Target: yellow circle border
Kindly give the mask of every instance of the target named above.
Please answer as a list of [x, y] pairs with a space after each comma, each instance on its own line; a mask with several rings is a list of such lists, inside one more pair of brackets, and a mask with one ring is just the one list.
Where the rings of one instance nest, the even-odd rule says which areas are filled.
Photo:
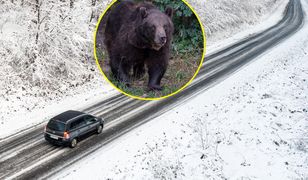
[[165, 99], [174, 95], [180, 92], [188, 86], [195, 78], [199, 72], [203, 64], [204, 59], [206, 52], [206, 36], [204, 28], [199, 16], [198, 15], [189, 3], [184, 0], [181, 1], [186, 4], [194, 14], [196, 17], [201, 27], [203, 39], [203, 51], [201, 59], [199, 66], [197, 70], [191, 79], [182, 87], [176, 91], [168, 95], [157, 98], [144, 98], [136, 96], [131, 95], [125, 92], [119, 88], [114, 85], [107, 77], [103, 71], [99, 63], [99, 61], [97, 57], [96, 48], [96, 37], [99, 25], [102, 19], [106, 13], [114, 3], [118, 1], [119, 0], [113, 0], [107, 7], [105, 11], [101, 14], [97, 23], [96, 26], [94, 33], [94, 55], [96, 63], [101, 73], [107, 82], [109, 82], [112, 86], [112, 87], [116, 89], [123, 94], [127, 96], [135, 99], [148, 101], [155, 100], [160, 100]]

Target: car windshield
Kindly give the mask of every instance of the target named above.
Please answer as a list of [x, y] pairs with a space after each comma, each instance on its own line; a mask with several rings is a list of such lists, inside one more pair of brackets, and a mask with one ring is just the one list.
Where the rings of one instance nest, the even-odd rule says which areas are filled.
[[65, 124], [61, 122], [53, 120], [50, 120], [47, 125], [48, 128], [55, 131], [64, 131], [65, 129]]

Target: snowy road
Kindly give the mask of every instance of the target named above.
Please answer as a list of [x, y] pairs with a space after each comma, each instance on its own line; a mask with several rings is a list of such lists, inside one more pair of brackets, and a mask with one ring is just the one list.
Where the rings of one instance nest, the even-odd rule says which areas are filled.
[[284, 17], [279, 23], [263, 32], [247, 38], [224, 49], [209, 55], [205, 58], [204, 64], [197, 77], [192, 84], [179, 94], [165, 100], [153, 102], [141, 101], [127, 98], [126, 96], [118, 95], [111, 97], [100, 103], [86, 109], [83, 111], [106, 118], [106, 126], [103, 134], [98, 136], [93, 136], [84, 141], [82, 141], [78, 147], [74, 149], [54, 147], [45, 142], [42, 135], [43, 129], [43, 125], [36, 127], [29, 131], [12, 136], [5, 139], [0, 142], [0, 179], [9, 178], [7, 179], [18, 178], [43, 178], [82, 158], [128, 131], [135, 127], [152, 119], [180, 104], [192, 97], [218, 83], [262, 53], [289, 36], [296, 32], [302, 24], [303, 20], [303, 13], [299, 1], [291, 0]]

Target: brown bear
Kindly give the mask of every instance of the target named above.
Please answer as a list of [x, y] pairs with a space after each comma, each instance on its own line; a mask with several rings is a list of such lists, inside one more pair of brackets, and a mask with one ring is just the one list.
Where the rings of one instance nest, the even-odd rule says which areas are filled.
[[110, 60], [110, 65], [113, 76], [118, 80], [129, 86], [130, 84], [131, 75], [135, 78], [139, 78], [143, 76], [145, 72], [145, 65], [147, 66], [149, 78], [148, 84], [149, 90], [162, 90], [161, 84], [161, 80], [165, 73], [168, 65], [170, 46], [174, 27], [173, 26], [172, 18], [173, 10], [168, 7], [163, 14], [161, 11], [151, 3], [135, 3], [131, 1], [121, 1], [113, 5], [108, 14], [105, 30], [105, 45], [106, 45]]

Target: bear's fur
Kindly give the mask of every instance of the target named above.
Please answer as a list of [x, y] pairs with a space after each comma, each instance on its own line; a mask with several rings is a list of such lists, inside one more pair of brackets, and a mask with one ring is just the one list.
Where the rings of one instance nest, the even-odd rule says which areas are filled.
[[168, 65], [170, 46], [172, 38], [173, 30], [172, 16], [173, 10], [167, 7], [164, 13], [159, 10], [152, 3], [136, 3], [129, 1], [123, 1], [113, 5], [113, 6], [108, 14], [105, 32], [105, 43], [109, 55], [111, 70], [115, 78], [129, 86], [131, 74], [136, 78], [139, 78], [143, 76], [145, 72], [145, 65], [147, 66], [149, 78], [148, 87], [152, 90], [161, 90], [162, 88], [160, 84], [161, 80], [165, 73]]

